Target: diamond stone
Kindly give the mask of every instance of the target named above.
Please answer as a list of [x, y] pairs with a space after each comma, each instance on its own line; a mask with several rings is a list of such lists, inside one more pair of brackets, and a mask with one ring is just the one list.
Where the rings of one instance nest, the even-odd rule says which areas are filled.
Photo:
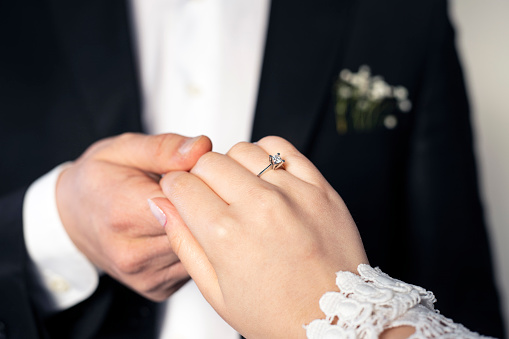
[[270, 161], [274, 169], [279, 168], [285, 161], [280, 157], [280, 153], [275, 154], [277, 155], [273, 155], [275, 156], [270, 155]]

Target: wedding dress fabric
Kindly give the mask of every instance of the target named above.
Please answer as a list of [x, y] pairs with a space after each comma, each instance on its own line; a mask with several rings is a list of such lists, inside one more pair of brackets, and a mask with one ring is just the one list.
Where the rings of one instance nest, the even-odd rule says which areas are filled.
[[467, 339], [476, 338], [488, 338], [475, 333], [445, 317], [434, 309], [435, 298], [433, 293], [418, 286], [412, 285], [390, 277], [377, 268], [362, 264], [357, 267], [359, 275], [349, 272], [337, 272], [336, 284], [341, 292], [326, 292], [320, 300], [320, 308], [325, 313], [326, 318], [312, 321], [309, 325], [305, 326], [307, 337], [311, 339], [337, 338], [354, 339], [352, 338], [366, 339], [377, 338], [386, 329], [407, 325], [415, 328], [415, 333], [408, 338], [414, 339], [429, 338], [463, 338]]

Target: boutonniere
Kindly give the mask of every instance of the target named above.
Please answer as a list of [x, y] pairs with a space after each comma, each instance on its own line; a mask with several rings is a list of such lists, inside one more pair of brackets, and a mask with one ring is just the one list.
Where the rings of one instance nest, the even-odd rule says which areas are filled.
[[336, 126], [338, 134], [345, 134], [351, 130], [358, 131], [369, 131], [382, 126], [388, 129], [392, 129], [396, 127], [398, 122], [395, 112], [399, 111], [405, 113], [410, 111], [412, 105], [408, 97], [408, 92], [406, 88], [402, 86], [391, 86], [380, 76], [372, 76], [369, 66], [363, 65], [356, 74], [347, 69], [341, 71], [334, 87], [336, 99], [335, 109], [336, 121]]

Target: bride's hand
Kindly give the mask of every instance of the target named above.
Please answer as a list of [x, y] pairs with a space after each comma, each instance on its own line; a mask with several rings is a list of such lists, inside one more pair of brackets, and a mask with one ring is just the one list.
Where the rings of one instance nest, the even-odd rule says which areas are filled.
[[[207, 152], [190, 172], [173, 172], [166, 175], [160, 183], [171, 204], [166, 199], [158, 198], [152, 199], [168, 217], [165, 227], [173, 249], [208, 301], [224, 319], [245, 336], [250, 338], [285, 337], [305, 337], [305, 331], [301, 326], [324, 316], [317, 303], [325, 291], [337, 290], [334, 273], [341, 270], [356, 272], [357, 265], [368, 262], [357, 228], [341, 198], [327, 182], [314, 165], [285, 140], [275, 137], [266, 137], [256, 144], [238, 143], [225, 155]], [[269, 170], [257, 177], [258, 173], [269, 164], [269, 155], [278, 152], [285, 161], [285, 169]], [[166, 218], [159, 216], [163, 223]]]

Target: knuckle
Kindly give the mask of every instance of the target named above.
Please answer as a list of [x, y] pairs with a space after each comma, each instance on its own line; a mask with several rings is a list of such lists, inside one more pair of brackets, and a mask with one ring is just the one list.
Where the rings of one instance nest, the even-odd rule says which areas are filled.
[[304, 211], [307, 215], [319, 214], [324, 218], [330, 214], [330, 210], [335, 205], [332, 201], [330, 195], [320, 187], [309, 185], [307, 187], [305, 196], [303, 195], [299, 198], [298, 202], [305, 206]]
[[189, 278], [189, 274], [188, 273], [181, 262], [177, 262], [163, 270], [162, 281], [164, 282], [164, 286], [159, 287], [168, 290], [168, 289], [176, 286]]
[[120, 134], [116, 137], [115, 138], [115, 142], [121, 144], [128, 142], [132, 140], [138, 135], [137, 133], [129, 132], [123, 132], [125, 133]]
[[109, 244], [105, 247], [109, 253], [105, 254], [110, 258], [111, 265], [114, 271], [120, 276], [131, 276], [136, 275], [144, 271], [146, 266], [143, 257], [139, 255], [139, 251], [133, 250], [128, 242], [122, 242], [115, 245]]
[[158, 135], [150, 136], [150, 137], [154, 138], [154, 148], [153, 150], [155, 158], [158, 159], [162, 160], [163, 158], [167, 158], [170, 154], [170, 149], [173, 144], [174, 144], [174, 140], [175, 136], [171, 134], [160, 134]]
[[211, 235], [215, 240], [217, 242], [223, 242], [227, 241], [230, 237], [230, 233], [232, 222], [231, 217], [217, 214], [216, 214], [211, 217], [210, 222], [212, 229]]
[[89, 159], [87, 158], [92, 157], [96, 156], [102, 152], [107, 148], [113, 143], [114, 138], [110, 137], [109, 138], [105, 138], [97, 141], [90, 145], [80, 157], [80, 159]]
[[220, 213], [210, 212], [207, 217], [206, 223], [207, 231], [207, 237], [209, 237], [211, 242], [218, 244], [224, 244], [235, 238], [232, 234], [234, 235], [235, 225], [238, 225], [238, 219], [235, 215], [231, 215], [227, 213]]
[[172, 196], [176, 195], [183, 194], [190, 191], [193, 187], [192, 183], [189, 179], [189, 174], [186, 172], [172, 172], [171, 174], [163, 177], [160, 182], [163, 192], [167, 196]]
[[248, 142], [240, 142], [236, 144], [229, 150], [227, 154], [234, 157], [237, 154], [241, 154], [247, 151], [253, 147], [253, 144]]
[[127, 235], [130, 228], [129, 226], [130, 224], [128, 218], [125, 213], [125, 210], [115, 204], [109, 204], [105, 210], [105, 214], [104, 219], [105, 224], [113, 234], [122, 235]]
[[161, 293], [161, 286], [165, 283], [161, 279], [156, 276], [148, 275], [140, 276], [135, 287], [137, 291], [144, 294], [151, 295], [153, 298], [162, 297]]
[[109, 137], [99, 140], [94, 143], [83, 153], [82, 158], [86, 158], [91, 157], [98, 159], [108, 160], [110, 157], [112, 152], [119, 152], [124, 144], [128, 143], [132, 143], [132, 141], [138, 133], [127, 132], [116, 136]]
[[199, 158], [193, 170], [193, 171], [197, 171], [215, 166], [222, 157], [222, 155], [218, 153], [214, 152], [207, 152]]
[[274, 136], [267, 136], [260, 139], [260, 142], [271, 142], [281, 139], [280, 137]]
[[153, 273], [153, 274], [145, 276], [137, 281], [136, 290], [140, 292], [141, 294], [154, 301], [160, 302], [165, 300], [170, 296], [185, 282], [189, 279], [189, 275], [181, 263], [176, 263], [166, 268]]
[[271, 214], [281, 211], [283, 207], [288, 203], [288, 199], [283, 193], [278, 190], [272, 188], [264, 187], [257, 187], [250, 190], [249, 194], [252, 199], [248, 200], [256, 201], [257, 207], [256, 206], [257, 213], [261, 213], [267, 217]]
[[313, 203], [320, 205], [329, 200], [329, 196], [322, 187], [311, 185], [307, 185], [306, 187], [307, 191], [307, 195], [310, 201]]
[[165, 301], [171, 294], [169, 295], [163, 291], [162, 292], [158, 291], [157, 292], [153, 292], [145, 293], [141, 294], [143, 295], [151, 301], [159, 303]]
[[143, 270], [143, 265], [134, 257], [127, 252], [123, 252], [123, 255], [117, 255], [112, 259], [114, 267], [116, 271], [123, 275], [133, 275], [139, 273]]
[[266, 136], [258, 141], [259, 144], [272, 145], [276, 144], [280, 144], [283, 142], [287, 142], [286, 140], [281, 137], [275, 136]]
[[286, 200], [286, 196], [280, 191], [275, 189], [266, 188], [264, 189], [260, 189], [256, 192], [257, 198], [260, 202], [262, 208], [266, 210], [271, 210], [283, 204]]
[[299, 253], [300, 253], [299, 257], [303, 260], [310, 260], [314, 262], [318, 259], [323, 257], [324, 252], [326, 249], [323, 243], [322, 243], [312, 236], [307, 236], [309, 237], [304, 237], [300, 238], [299, 249]]
[[135, 139], [138, 135], [137, 133], [130, 132], [126, 132], [112, 138], [110, 142], [112, 147], [114, 147], [116, 151], [117, 150], [123, 147], [123, 145], [130, 144], [132, 144]]
[[228, 234], [229, 234], [228, 228], [221, 224], [221, 225], [216, 226], [214, 230], [214, 235], [215, 239], [220, 240], [224, 240], [228, 238]]
[[140, 290], [140, 294], [146, 298], [154, 302], [159, 303], [164, 301], [168, 298], [167, 297], [165, 294], [156, 292], [157, 293], [153, 293], [141, 292]]

